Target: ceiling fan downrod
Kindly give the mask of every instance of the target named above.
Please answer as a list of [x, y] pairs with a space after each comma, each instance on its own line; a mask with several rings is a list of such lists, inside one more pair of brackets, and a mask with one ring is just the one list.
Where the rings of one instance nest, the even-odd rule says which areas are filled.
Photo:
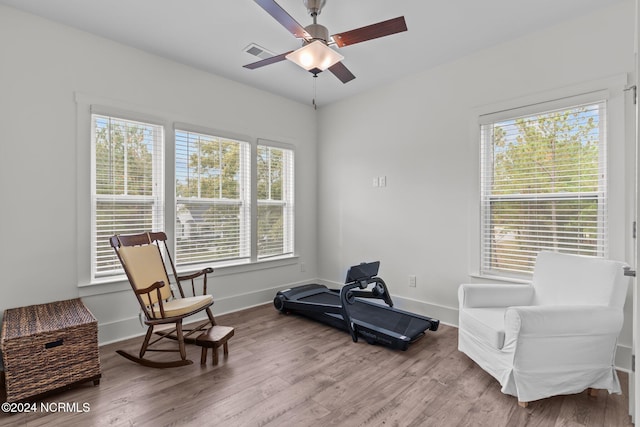
[[304, 4], [307, 9], [309, 13], [313, 18], [315, 24], [316, 16], [320, 14], [322, 9], [326, 3], [326, 0], [303, 0]]
[[313, 19], [313, 23], [305, 27], [304, 28], [311, 37], [312, 38], [303, 41], [303, 46], [317, 40], [321, 40], [324, 44], [328, 44], [329, 38], [329, 33], [326, 27], [317, 23], [317, 15], [319, 15], [327, 0], [304, 0], [304, 4]]

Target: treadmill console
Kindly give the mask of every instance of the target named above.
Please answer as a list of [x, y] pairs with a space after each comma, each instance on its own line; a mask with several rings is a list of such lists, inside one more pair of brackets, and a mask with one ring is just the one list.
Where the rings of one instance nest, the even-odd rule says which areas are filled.
[[380, 262], [376, 260], [375, 262], [365, 263], [364, 262], [358, 265], [350, 267], [345, 280], [345, 284], [360, 282], [361, 283], [363, 282], [368, 283], [369, 280], [377, 275], [379, 270]]

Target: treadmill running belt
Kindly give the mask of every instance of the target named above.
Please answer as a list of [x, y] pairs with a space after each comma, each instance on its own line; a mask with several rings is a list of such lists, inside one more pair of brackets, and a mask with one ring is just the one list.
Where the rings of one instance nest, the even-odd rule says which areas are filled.
[[[430, 328], [431, 323], [423, 319], [414, 317], [387, 309], [374, 303], [363, 302], [356, 300], [354, 304], [349, 305], [347, 308], [352, 319], [376, 325], [399, 334], [414, 339], [422, 335], [423, 331]], [[320, 304], [340, 305], [340, 298], [337, 293], [323, 292], [299, 299], [302, 301]]]
[[299, 299], [300, 301], [304, 301], [322, 304], [336, 305], [340, 305], [340, 299], [338, 294], [327, 292], [322, 292], [316, 294], [305, 297]]

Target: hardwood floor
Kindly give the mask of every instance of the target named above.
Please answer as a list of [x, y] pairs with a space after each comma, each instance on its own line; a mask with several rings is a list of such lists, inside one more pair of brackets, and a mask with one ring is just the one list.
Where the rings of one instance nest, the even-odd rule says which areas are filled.
[[301, 317], [280, 315], [270, 304], [217, 318], [218, 324], [235, 326], [235, 335], [229, 342], [229, 357], [212, 366], [210, 356], [206, 366], [200, 366], [200, 347], [188, 346], [188, 354], [194, 365], [163, 370], [141, 367], [116, 354], [114, 350], [123, 348], [136, 354], [143, 337], [101, 347], [102, 380], [99, 386], [88, 384], [48, 397], [45, 402], [68, 404], [58, 411], [12, 414], [0, 414], [0, 425], [65, 426], [384, 426], [629, 426], [626, 373], [619, 373], [625, 395], [611, 395], [601, 390], [595, 399], [586, 393], [555, 397], [530, 403], [528, 408], [518, 407], [516, 398], [502, 394], [498, 383], [457, 350], [457, 329], [443, 324], [437, 332], [430, 332], [404, 352], [366, 344], [363, 340], [353, 344], [348, 334]]

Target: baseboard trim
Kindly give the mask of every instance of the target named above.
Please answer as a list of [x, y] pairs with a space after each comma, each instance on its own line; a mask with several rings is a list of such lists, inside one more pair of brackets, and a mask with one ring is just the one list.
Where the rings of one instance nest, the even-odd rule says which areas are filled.
[[620, 370], [628, 373], [632, 373], [631, 366], [632, 352], [632, 348], [628, 346], [618, 344], [617, 346], [615, 358], [615, 364], [616, 368]]

